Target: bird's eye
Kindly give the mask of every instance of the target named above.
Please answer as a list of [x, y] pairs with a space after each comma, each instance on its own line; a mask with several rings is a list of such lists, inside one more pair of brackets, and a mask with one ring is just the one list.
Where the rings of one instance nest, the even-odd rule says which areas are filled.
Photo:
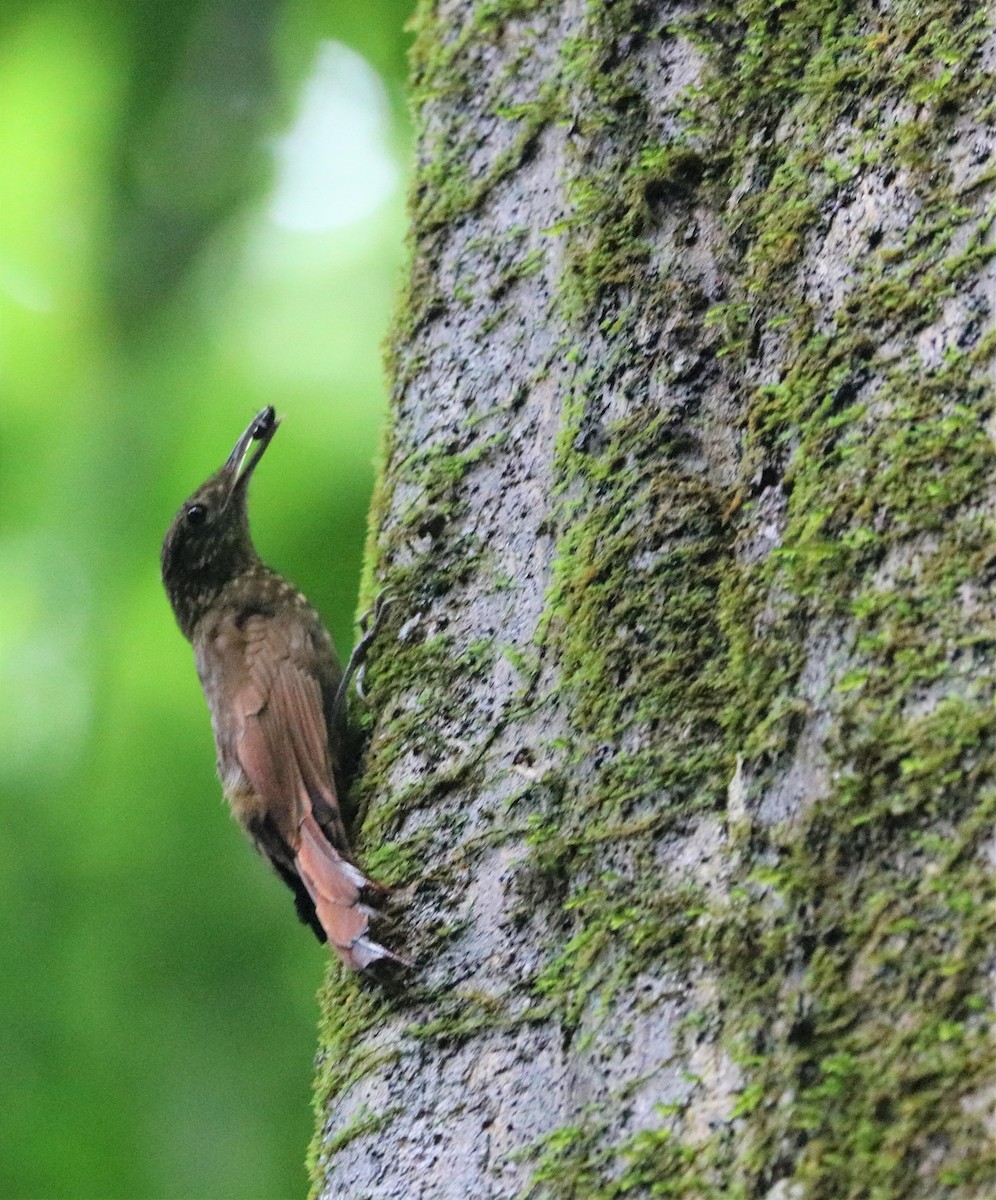
[[207, 510], [204, 505], [194, 504], [189, 507], [186, 511], [186, 517], [189, 524], [195, 526], [202, 525], [207, 515]]

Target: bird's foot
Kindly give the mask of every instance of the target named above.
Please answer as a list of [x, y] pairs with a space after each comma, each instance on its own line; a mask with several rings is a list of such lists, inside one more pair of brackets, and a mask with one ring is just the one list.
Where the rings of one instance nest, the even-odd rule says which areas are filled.
[[373, 606], [364, 613], [359, 622], [361, 633], [360, 639], [352, 651], [336, 693], [333, 711], [341, 715], [344, 709], [348, 688], [355, 676], [356, 683], [356, 694], [361, 701], [365, 701], [362, 683], [366, 656], [387, 611], [394, 599], [383, 589], [378, 595]]

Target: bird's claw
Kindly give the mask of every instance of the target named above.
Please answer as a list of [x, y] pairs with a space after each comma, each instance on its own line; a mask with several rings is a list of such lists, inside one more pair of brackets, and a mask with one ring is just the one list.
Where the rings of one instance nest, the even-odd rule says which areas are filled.
[[384, 589], [378, 595], [373, 606], [364, 613], [359, 622], [361, 637], [351, 653], [337, 691], [334, 707], [337, 714], [343, 710], [350, 682], [356, 677], [356, 693], [359, 699], [366, 702], [362, 683], [366, 656], [387, 611], [395, 599]]
[[[375, 635], [386, 611], [390, 605], [394, 603], [394, 598], [384, 589], [378, 594], [372, 607], [368, 609], [361, 617], [359, 623], [362, 635], [360, 644]], [[372, 627], [368, 629], [372, 618], [373, 622]]]

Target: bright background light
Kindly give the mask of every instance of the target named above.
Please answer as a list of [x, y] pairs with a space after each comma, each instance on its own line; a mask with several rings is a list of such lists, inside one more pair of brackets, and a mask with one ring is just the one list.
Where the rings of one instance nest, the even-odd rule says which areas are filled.
[[317, 603], [345, 654], [352, 638], [366, 517], [386, 399], [381, 350], [401, 270], [406, 142], [402, 100], [407, 2], [180, 0], [145, 7], [125, 0], [42, 0], [0, 7], [0, 803], [0, 1196], [148, 1200], [303, 1196], [318, 985], [329, 955], [296, 920], [289, 894], [246, 844], [221, 803], [209, 726], [189, 647], [177, 632], [159, 581], [159, 542], [179, 503], [220, 463], [254, 411], [272, 402], [284, 417], [280, 435], [253, 483], [252, 518], [259, 551]]
[[293, 126], [276, 144], [277, 179], [268, 214], [278, 227], [312, 233], [337, 228], [371, 215], [398, 189], [400, 171], [390, 148], [391, 122], [386, 90], [379, 76], [360, 55], [339, 42], [325, 41], [320, 45], [312, 71], [303, 88]]

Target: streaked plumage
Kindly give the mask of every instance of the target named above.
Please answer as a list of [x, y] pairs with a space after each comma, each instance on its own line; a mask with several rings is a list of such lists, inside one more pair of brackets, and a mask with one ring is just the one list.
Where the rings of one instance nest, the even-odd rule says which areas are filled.
[[[192, 642], [199, 677], [211, 714], [219, 775], [233, 814], [294, 894], [298, 914], [350, 967], [361, 969], [380, 959], [402, 960], [369, 937], [370, 901], [387, 890], [365, 877], [353, 860], [337, 789], [338, 751], [344, 732], [335, 699], [342, 675], [330, 635], [304, 597], [260, 560], [250, 538], [247, 509], [247, 482], [278, 427], [272, 408], [264, 409], [252, 422], [223, 466], [180, 507], [161, 548], [163, 581], [181, 631]], [[252, 442], [261, 443], [246, 462]]]

